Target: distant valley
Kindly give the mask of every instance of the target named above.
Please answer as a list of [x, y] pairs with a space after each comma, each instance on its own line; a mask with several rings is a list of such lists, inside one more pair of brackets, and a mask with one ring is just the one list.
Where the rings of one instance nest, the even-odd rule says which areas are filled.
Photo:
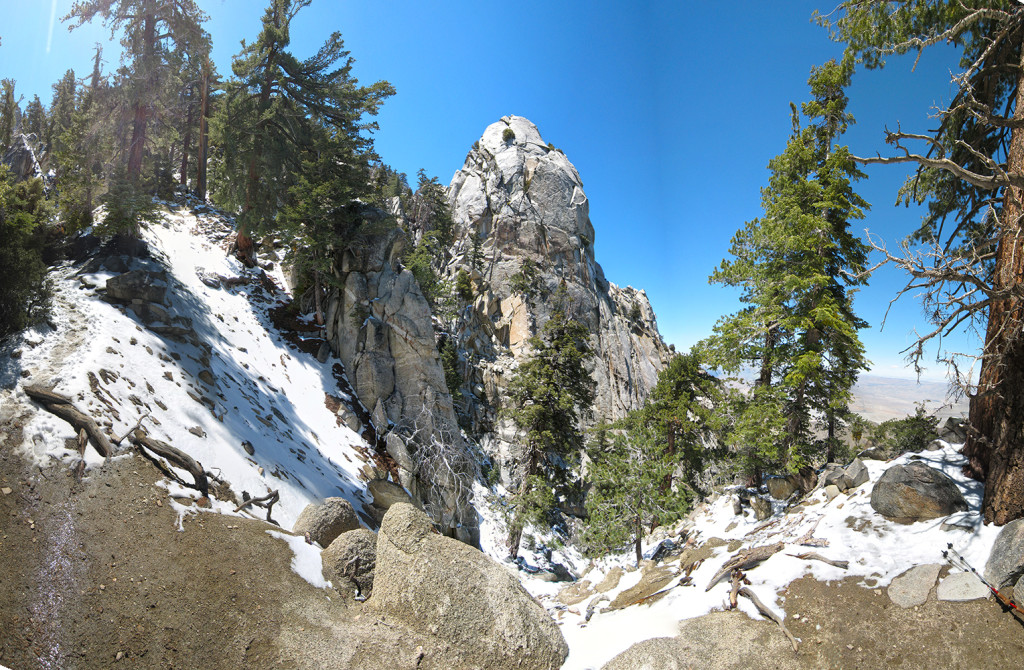
[[874, 422], [880, 422], [913, 414], [917, 403], [924, 402], [928, 412], [944, 418], [948, 416], [966, 416], [968, 409], [968, 399], [963, 397], [951, 405], [947, 398], [948, 384], [944, 382], [924, 381], [918, 382], [913, 380], [870, 375], [862, 375], [854, 388], [854, 400], [850, 405], [851, 410]]

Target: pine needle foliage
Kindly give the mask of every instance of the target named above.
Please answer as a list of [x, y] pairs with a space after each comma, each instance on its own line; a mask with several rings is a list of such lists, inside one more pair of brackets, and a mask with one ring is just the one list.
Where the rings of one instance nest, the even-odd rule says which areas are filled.
[[525, 474], [519, 489], [511, 501], [513, 510], [508, 545], [511, 557], [517, 556], [523, 528], [527, 522], [550, 526], [558, 501], [572, 494], [578, 465], [585, 441], [580, 419], [591, 416], [595, 393], [595, 383], [586, 366], [593, 354], [587, 329], [568, 315], [569, 297], [564, 284], [553, 297], [553, 312], [539, 335], [529, 339], [533, 353], [517, 370], [508, 387], [508, 415], [521, 432], [526, 454]]
[[[761, 390], [742, 403], [742, 411], [756, 414], [738, 425], [775, 424], [780, 412], [786, 423], [783, 438], [771, 447], [759, 438], [755, 462], [795, 470], [833, 446], [837, 423], [847, 416], [852, 386], [868, 363], [857, 332], [868, 325], [853, 312], [853, 294], [866, 280], [867, 245], [849, 231], [851, 222], [862, 218], [867, 203], [853, 191], [853, 183], [863, 177], [847, 149], [834, 143], [854, 119], [848, 112], [845, 91], [853, 72], [853, 61], [849, 58], [814, 68], [809, 79], [812, 100], [793, 110], [793, 130], [784, 152], [771, 161], [769, 185], [762, 191], [763, 216], [746, 224], [733, 238], [730, 254], [709, 278], [711, 282], [740, 288], [745, 308], [720, 320], [713, 335], [700, 345], [711, 365], [734, 374], [751, 367], [758, 371], [757, 386], [773, 388], [771, 392]], [[831, 439], [823, 446], [813, 439], [814, 418], [819, 416]]]

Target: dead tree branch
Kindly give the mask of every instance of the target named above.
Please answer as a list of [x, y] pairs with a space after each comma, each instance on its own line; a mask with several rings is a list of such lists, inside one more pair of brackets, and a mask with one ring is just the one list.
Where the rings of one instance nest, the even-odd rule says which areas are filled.
[[781, 618], [761, 602], [755, 594], [747, 587], [739, 588], [739, 594], [750, 599], [759, 611], [778, 625], [790, 641], [795, 652], [799, 651], [798, 641], [787, 628]]
[[206, 472], [201, 465], [187, 454], [164, 442], [148, 437], [140, 431], [135, 431], [131, 437], [131, 441], [140, 451], [144, 448], [164, 458], [180, 468], [187, 471], [194, 478], [194, 484], [182, 483], [201, 492], [203, 496], [209, 496], [209, 485]]
[[803, 560], [816, 560], [846, 570], [849, 566], [849, 562], [845, 561], [830, 559], [814, 552], [806, 552], [801, 554], [786, 554], [789, 556]]
[[719, 571], [711, 580], [706, 589], [708, 591], [734, 570], [747, 570], [756, 566], [782, 550], [784, 544], [779, 542], [774, 544], [752, 548], [738, 554], [724, 564]]
[[267, 509], [266, 519], [268, 522], [275, 523], [271, 518], [272, 508], [274, 504], [280, 500], [279, 490], [274, 490], [263, 496], [246, 499], [243, 503], [235, 508], [234, 512], [238, 513], [248, 507], [253, 505]]
[[42, 405], [44, 409], [67, 422], [77, 431], [85, 430], [90, 441], [102, 457], [107, 458], [113, 451], [110, 441], [92, 418], [76, 408], [70, 399], [40, 386], [27, 385], [22, 388], [28, 396]]

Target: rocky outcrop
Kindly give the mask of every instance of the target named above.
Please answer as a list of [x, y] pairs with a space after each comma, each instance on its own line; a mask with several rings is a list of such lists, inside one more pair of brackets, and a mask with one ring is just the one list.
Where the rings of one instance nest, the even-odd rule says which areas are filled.
[[568, 649], [560, 631], [541, 605], [526, 592], [512, 573], [475, 548], [437, 534], [427, 516], [411, 505], [399, 503], [391, 507], [385, 517], [378, 536], [373, 594], [367, 604], [371, 609], [393, 617], [416, 631], [442, 639], [458, 650], [467, 662], [467, 667], [505, 669], [512, 668], [559, 668], [567, 657]]
[[484, 436], [483, 445], [501, 465], [504, 480], [517, 479], [519, 456], [511, 428], [500, 421], [499, 412], [506, 384], [529, 349], [528, 339], [539, 332], [551, 315], [551, 296], [562, 285], [568, 291], [570, 315], [590, 330], [595, 356], [591, 373], [597, 384], [594, 420], [615, 419], [640, 406], [672, 353], [658, 334], [655, 316], [645, 293], [631, 287], [621, 288], [607, 281], [594, 256], [595, 232], [589, 216], [589, 202], [577, 170], [562, 152], [545, 142], [534, 124], [522, 117], [508, 116], [489, 126], [467, 156], [464, 167], [455, 174], [448, 191], [457, 238], [443, 270], [450, 278], [465, 270], [473, 278], [474, 300], [460, 311], [452, 326], [460, 354], [461, 372], [465, 382], [461, 399], [471, 431]]
[[875, 511], [887, 517], [903, 521], [914, 521], [947, 516], [958, 511], [964, 511], [969, 507], [956, 484], [946, 475], [920, 462], [912, 462], [906, 465], [896, 465], [887, 469], [875, 484], [871, 494], [870, 503]]
[[[412, 273], [403, 267], [399, 259], [409, 243], [405, 232], [397, 228], [348, 249], [341, 256], [334, 272], [339, 286], [328, 299], [326, 322], [329, 343], [342, 361], [353, 390], [370, 415], [377, 437], [395, 463], [401, 484], [431, 509], [435, 522], [470, 544], [478, 543], [478, 527], [475, 511], [469, 506], [468, 487], [449, 480], [468, 477], [472, 465], [465, 456], [466, 447], [459, 432], [434, 337], [430, 307]], [[460, 464], [459, 471], [432, 472], [428, 456], [432, 447], [448, 447], [455, 456], [447, 461]]]
[[31, 146], [35, 139], [35, 135], [18, 135], [0, 159], [1, 163], [9, 168], [16, 181], [21, 181], [25, 179], [42, 176], [42, 172]]

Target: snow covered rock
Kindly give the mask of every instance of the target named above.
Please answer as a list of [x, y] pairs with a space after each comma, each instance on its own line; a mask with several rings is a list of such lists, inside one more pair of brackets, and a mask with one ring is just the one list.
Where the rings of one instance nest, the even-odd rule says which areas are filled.
[[920, 462], [912, 462], [906, 465], [896, 465], [887, 469], [876, 483], [872, 491], [870, 502], [875, 511], [887, 517], [900, 520], [913, 521], [947, 516], [955, 512], [968, 510], [968, 506], [957, 485], [945, 474]]
[[[1015, 585], [1024, 575], [1024, 519], [1018, 519], [1007, 524], [1001, 529], [996, 539], [984, 570], [985, 578], [999, 590]], [[1015, 594], [1018, 600], [1024, 600], [1021, 593], [1017, 593], [1015, 588]]]
[[462, 652], [468, 666], [481, 668], [559, 668], [567, 657], [568, 648], [559, 629], [542, 607], [523, 588], [514, 574], [471, 546], [437, 534], [428, 517], [413, 506], [400, 503], [392, 506], [386, 514], [379, 534], [373, 593], [367, 606], [392, 616], [417, 631], [440, 638]]
[[311, 540], [318, 543], [322, 547], [327, 547], [339, 536], [343, 533], [360, 528], [359, 521], [351, 504], [343, 498], [337, 497], [325, 498], [323, 503], [319, 505], [307, 505], [300, 514], [293, 527], [293, 532], [299, 536], [308, 533]]
[[0, 159], [0, 163], [7, 165], [17, 182], [28, 178], [41, 176], [41, 170], [30, 144], [30, 138], [24, 135], [20, 135], [13, 140], [10, 147]]
[[942, 566], [938, 564], [915, 566], [894, 579], [888, 588], [888, 595], [893, 603], [903, 608], [908, 608], [920, 605], [926, 602], [929, 594], [935, 583]]
[[111, 278], [106, 281], [106, 293], [109, 298], [120, 301], [129, 302], [136, 300], [153, 303], [166, 303], [166, 295], [167, 287], [165, 275], [139, 270], [135, 270]]
[[321, 553], [322, 569], [323, 577], [331, 582], [336, 590], [343, 593], [360, 595], [365, 598], [371, 595], [375, 570], [377, 534], [367, 529], [360, 528], [342, 533]]

